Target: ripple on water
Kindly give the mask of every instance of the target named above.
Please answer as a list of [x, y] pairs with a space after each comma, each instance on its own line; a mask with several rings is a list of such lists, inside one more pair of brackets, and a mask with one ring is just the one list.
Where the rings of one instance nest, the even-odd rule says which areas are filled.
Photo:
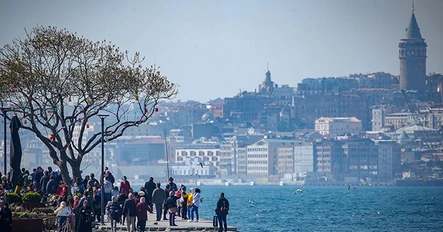
[[[201, 186], [202, 194], [206, 199], [200, 208], [200, 213], [203, 218], [212, 218], [218, 194], [223, 190], [230, 201], [231, 207], [228, 218], [228, 224], [237, 227], [240, 232], [270, 231], [424, 231], [428, 232], [435, 231], [442, 231], [443, 225], [443, 187], [360, 187], [348, 191], [346, 187], [302, 187], [303, 193], [295, 195], [296, 186]], [[251, 198], [253, 204], [248, 203]]]

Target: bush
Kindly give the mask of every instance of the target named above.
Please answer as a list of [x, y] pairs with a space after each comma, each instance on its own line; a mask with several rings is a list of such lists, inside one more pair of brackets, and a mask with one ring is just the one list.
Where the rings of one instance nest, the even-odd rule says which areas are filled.
[[27, 219], [38, 218], [38, 215], [36, 213], [22, 212], [14, 212], [12, 213], [13, 219]]
[[24, 194], [22, 198], [22, 201], [25, 202], [39, 203], [40, 202], [42, 197], [39, 193], [35, 192], [28, 192]]
[[36, 207], [38, 208], [33, 208], [32, 212], [34, 213], [38, 213], [53, 214], [56, 209], [56, 207]]
[[20, 196], [18, 194], [14, 193], [9, 193], [6, 195], [6, 199], [9, 204], [18, 203], [22, 202], [22, 200]]

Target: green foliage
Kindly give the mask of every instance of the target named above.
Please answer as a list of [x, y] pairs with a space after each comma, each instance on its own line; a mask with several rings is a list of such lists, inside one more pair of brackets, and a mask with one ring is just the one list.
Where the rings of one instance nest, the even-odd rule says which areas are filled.
[[9, 204], [22, 202], [22, 200], [20, 196], [18, 194], [14, 193], [8, 193], [6, 196], [6, 200], [7, 200]]
[[22, 198], [23, 202], [31, 202], [36, 203], [40, 202], [42, 197], [41, 196], [39, 193], [35, 192], [28, 192], [24, 194]]
[[53, 206], [49, 207], [41, 207], [33, 208], [32, 212], [34, 213], [38, 213], [53, 214], [56, 209], [56, 207], [52, 207]]
[[14, 212], [12, 213], [13, 219], [31, 219], [38, 218], [38, 215], [36, 213], [22, 212]]

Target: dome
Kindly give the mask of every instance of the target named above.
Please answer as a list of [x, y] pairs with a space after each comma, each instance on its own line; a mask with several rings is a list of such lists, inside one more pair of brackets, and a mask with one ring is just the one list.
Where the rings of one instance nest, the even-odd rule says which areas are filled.
[[211, 113], [205, 113], [204, 115], [203, 113], [202, 119], [201, 117], [202, 121], [206, 121], [213, 120], [214, 117], [213, 116]]

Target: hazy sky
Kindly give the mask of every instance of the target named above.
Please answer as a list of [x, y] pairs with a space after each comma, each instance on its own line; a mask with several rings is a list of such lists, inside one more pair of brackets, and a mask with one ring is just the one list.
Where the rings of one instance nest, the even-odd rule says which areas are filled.
[[[161, 71], [180, 87], [177, 99], [207, 101], [211, 99], [235, 96], [239, 89], [253, 91], [264, 79], [268, 61], [273, 78], [277, 84], [288, 84], [293, 87], [305, 77], [345, 76], [350, 74], [383, 71], [399, 75], [398, 42], [403, 37], [411, 14], [411, 1], [403, 0], [221, 0], [74, 0], [0, 0], [0, 45], [10, 43], [14, 37], [23, 37], [25, 28], [29, 29], [38, 24], [65, 28], [95, 41], [105, 39], [130, 52], [140, 51], [146, 58], [144, 65], [156, 64], [161, 66]], [[428, 44], [427, 71], [443, 73], [443, 0], [415, 0], [415, 13], [423, 36]]]

